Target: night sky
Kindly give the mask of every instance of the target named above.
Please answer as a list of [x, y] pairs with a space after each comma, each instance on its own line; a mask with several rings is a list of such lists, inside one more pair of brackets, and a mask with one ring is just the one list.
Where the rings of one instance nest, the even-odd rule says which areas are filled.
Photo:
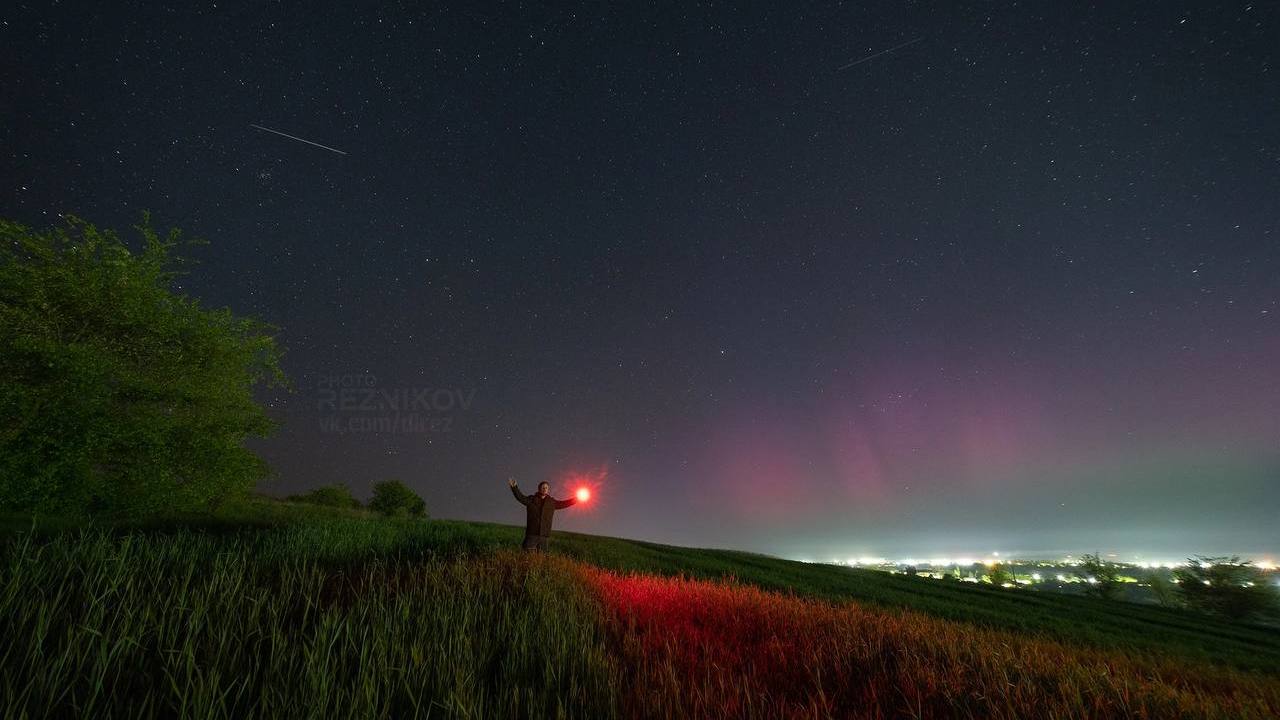
[[[157, 224], [207, 239], [181, 291], [278, 325], [294, 393], [263, 393], [282, 430], [255, 446], [278, 472], [263, 488], [278, 495], [338, 481], [364, 496], [375, 480], [401, 478], [424, 496], [432, 516], [522, 522], [504, 483], [513, 474], [527, 491], [546, 478], [565, 496], [569, 476], [591, 477], [593, 503], [559, 514], [558, 529], [802, 556], [1096, 551], [1183, 557], [1192, 552], [1276, 553], [1280, 543], [1280, 8], [1274, 3], [1011, 3], [780, 4], [774, 9], [698, 4], [419, 9], [356, 3], [48, 3], [6, 4], [0, 13], [0, 215], [44, 227], [66, 212], [124, 231], [150, 209]], [[250, 127], [270, 128], [347, 153], [343, 154]]]

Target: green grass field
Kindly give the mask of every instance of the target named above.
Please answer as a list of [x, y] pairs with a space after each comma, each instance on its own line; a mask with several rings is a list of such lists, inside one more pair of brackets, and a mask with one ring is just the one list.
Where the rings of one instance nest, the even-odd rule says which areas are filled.
[[11, 518], [0, 525], [0, 711], [6, 717], [268, 717], [623, 717], [639, 715], [845, 717], [968, 715], [1002, 717], [1274, 717], [1280, 709], [1280, 632], [1177, 611], [1027, 591], [988, 588], [789, 561], [733, 551], [691, 549], [568, 533], [557, 534], [550, 557], [530, 558], [517, 551], [519, 527], [451, 521], [390, 521], [278, 502], [252, 501], [209, 516], [99, 529]]

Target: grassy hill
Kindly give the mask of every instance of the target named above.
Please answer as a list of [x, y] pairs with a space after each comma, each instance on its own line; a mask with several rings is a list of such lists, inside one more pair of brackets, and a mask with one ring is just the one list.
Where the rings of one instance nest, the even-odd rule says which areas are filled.
[[14, 640], [0, 650], [0, 710], [7, 718], [47, 714], [155, 716], [340, 715], [402, 717], [596, 717], [681, 715], [699, 717], [846, 717], [971, 715], [1001, 717], [1273, 717], [1280, 708], [1280, 632], [1171, 610], [1028, 591], [988, 588], [791, 561], [735, 551], [693, 549], [569, 533], [557, 534], [550, 556], [530, 558], [514, 550], [522, 531], [511, 526], [451, 521], [396, 522], [278, 502], [257, 501], [202, 518], [177, 518], [144, 526], [88, 528], [14, 520], [0, 526], [0, 637]]

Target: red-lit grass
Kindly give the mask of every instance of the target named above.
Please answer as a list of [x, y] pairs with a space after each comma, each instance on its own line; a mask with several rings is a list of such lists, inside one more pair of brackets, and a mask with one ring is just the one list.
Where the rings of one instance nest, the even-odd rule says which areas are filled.
[[1155, 718], [1184, 717], [1280, 717], [1280, 681], [1198, 664], [1162, 660], [1120, 652], [1084, 649], [1030, 636], [983, 629], [913, 613], [803, 600], [739, 585], [639, 575], [622, 575], [586, 568], [587, 580], [601, 596], [620, 668], [627, 668], [622, 701], [625, 715], [637, 717], [837, 717]]

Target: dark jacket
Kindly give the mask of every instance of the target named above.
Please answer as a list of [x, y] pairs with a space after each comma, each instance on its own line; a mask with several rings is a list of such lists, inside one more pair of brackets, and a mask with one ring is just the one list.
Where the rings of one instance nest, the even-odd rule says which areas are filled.
[[549, 537], [551, 533], [553, 517], [555, 510], [569, 507], [577, 503], [576, 497], [565, 500], [556, 500], [549, 495], [544, 498], [537, 495], [523, 495], [516, 486], [511, 488], [515, 498], [527, 507], [526, 536]]

